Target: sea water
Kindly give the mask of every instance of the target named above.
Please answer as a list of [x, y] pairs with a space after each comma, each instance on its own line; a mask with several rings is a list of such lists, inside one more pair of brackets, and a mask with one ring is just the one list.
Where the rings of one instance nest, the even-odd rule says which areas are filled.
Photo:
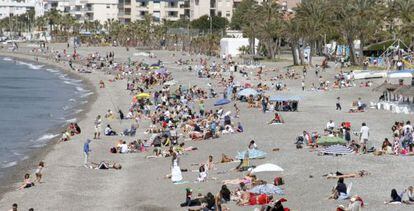
[[82, 84], [82, 80], [74, 79], [55, 69], [40, 65], [28, 62], [16, 61], [10, 58], [0, 58], [0, 179], [4, 174], [8, 168], [18, 164], [21, 161], [29, 158], [31, 151], [37, 148], [44, 147], [52, 139], [61, 135], [61, 128], [72, 121], [76, 121], [75, 115], [81, 112], [80, 105], [90, 93]]

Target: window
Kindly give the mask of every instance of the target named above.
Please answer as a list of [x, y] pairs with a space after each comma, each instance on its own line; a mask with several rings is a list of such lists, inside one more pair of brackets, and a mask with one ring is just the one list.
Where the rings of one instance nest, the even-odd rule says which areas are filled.
[[109, 9], [110, 9], [110, 5], [106, 5], [106, 8]]

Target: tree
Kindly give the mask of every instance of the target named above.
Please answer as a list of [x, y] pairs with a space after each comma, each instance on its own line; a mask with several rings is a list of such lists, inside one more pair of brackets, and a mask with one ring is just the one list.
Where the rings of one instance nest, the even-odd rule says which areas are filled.
[[[236, 8], [234, 12], [231, 20], [230, 27], [235, 30], [241, 30], [244, 25], [245, 25], [246, 21], [249, 21], [249, 19], [250, 18], [246, 17], [246, 13], [247, 13], [253, 9], [257, 4], [258, 3], [254, 0], [243, 0]], [[253, 18], [254, 16], [250, 17]]]
[[[376, 14], [379, 9], [382, 8], [382, 3], [375, 0], [352, 0], [346, 1], [338, 0], [334, 0], [331, 7], [335, 12], [335, 20], [338, 31], [343, 35], [350, 49], [350, 61], [352, 65], [362, 64], [363, 60], [363, 56], [362, 52], [364, 47], [366, 43], [370, 38], [382, 24], [383, 19]], [[359, 59], [356, 58], [356, 54], [354, 46], [354, 41], [358, 39], [361, 41], [359, 56]]]
[[312, 57], [318, 45], [321, 45], [323, 39], [329, 28], [331, 24], [331, 14], [332, 8], [329, 4], [329, 0], [309, 0], [301, 3], [296, 9], [296, 15], [295, 17], [300, 25], [300, 30], [301, 28], [303, 36], [302, 43], [303, 47], [310, 46], [309, 64], [312, 65]]
[[200, 30], [201, 31], [206, 32], [210, 30], [210, 24], [212, 29], [214, 31], [222, 30], [226, 28], [228, 24], [228, 22], [226, 18], [216, 16], [212, 16], [212, 21], [210, 21], [210, 17], [208, 15], [204, 15], [199, 18], [192, 21], [191, 20], [190, 26], [191, 24], [191, 28], [195, 28]]
[[278, 3], [271, 1], [273, 2], [264, 2], [259, 6], [256, 9], [258, 15], [257, 28], [258, 33], [258, 37], [261, 43], [266, 49], [266, 56], [270, 59], [274, 59], [279, 45], [281, 41], [282, 23], [281, 8]]

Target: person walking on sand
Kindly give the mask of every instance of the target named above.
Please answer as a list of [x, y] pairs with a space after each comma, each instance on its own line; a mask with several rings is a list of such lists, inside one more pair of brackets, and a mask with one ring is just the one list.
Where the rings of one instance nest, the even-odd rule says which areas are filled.
[[100, 139], [100, 135], [102, 120], [100, 115], [98, 115], [94, 123], [94, 127], [95, 131], [94, 135], [94, 139]]
[[305, 91], [305, 84], [304, 80], [302, 80], [301, 87], [302, 87], [302, 91]]
[[91, 141], [90, 139], [87, 139], [85, 143], [84, 144], [83, 148], [84, 156], [84, 166], [87, 167], [88, 167], [88, 160], [89, 154], [91, 150], [90, 149], [90, 145], [89, 145]]
[[363, 153], [366, 154], [367, 149], [367, 145], [369, 137], [369, 128], [367, 127], [365, 122], [361, 124], [363, 125], [362, 126], [360, 130], [360, 140], [361, 148]]
[[239, 118], [240, 109], [238, 108], [237, 103], [234, 103], [235, 113], [235, 118]]
[[336, 107], [336, 111], [337, 110], [341, 111], [342, 107], [341, 109], [340, 97], [337, 97]]

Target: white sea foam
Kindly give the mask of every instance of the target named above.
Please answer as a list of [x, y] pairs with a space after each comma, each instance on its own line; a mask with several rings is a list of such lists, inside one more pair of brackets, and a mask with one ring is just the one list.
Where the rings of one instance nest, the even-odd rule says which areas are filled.
[[41, 142], [49, 140], [54, 138], [60, 135], [58, 134], [46, 134], [42, 136], [37, 139], [36, 142]]
[[20, 61], [17, 63], [23, 65], [30, 67], [28, 68], [37, 70], [42, 68], [44, 66], [42, 65], [35, 65], [33, 64]]
[[11, 162], [7, 162], [2, 164], [1, 166], [2, 168], [6, 168], [11, 167], [17, 165], [17, 161], [13, 161]]
[[78, 87], [77, 85], [76, 90], [80, 92], [85, 92], [90, 90], [87, 90], [79, 86]]
[[76, 122], [78, 120], [75, 118], [71, 119], [66, 120], [66, 122], [71, 123]]
[[95, 94], [92, 92], [88, 92], [86, 93], [81, 95], [81, 98], [85, 98], [90, 95]]
[[53, 73], [57, 73], [60, 71], [56, 70], [47, 68], [46, 71]]
[[3, 58], [4, 61], [13, 61], [13, 59], [8, 57]]
[[82, 112], [83, 110], [84, 109], [79, 109], [75, 111], [76, 114]]
[[71, 102], [76, 102], [76, 100], [72, 98], [67, 101]]

